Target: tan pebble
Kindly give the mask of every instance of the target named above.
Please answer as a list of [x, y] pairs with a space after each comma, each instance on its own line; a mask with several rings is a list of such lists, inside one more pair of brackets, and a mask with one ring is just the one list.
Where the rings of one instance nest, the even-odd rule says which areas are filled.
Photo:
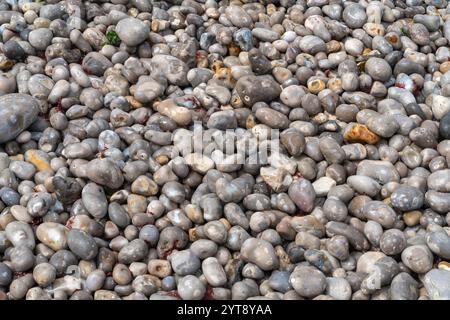
[[155, 260], [150, 260], [148, 263], [148, 270], [151, 275], [156, 276], [160, 278], [163, 278], [170, 275], [171, 273], [171, 266], [169, 261], [160, 259], [153, 259]]

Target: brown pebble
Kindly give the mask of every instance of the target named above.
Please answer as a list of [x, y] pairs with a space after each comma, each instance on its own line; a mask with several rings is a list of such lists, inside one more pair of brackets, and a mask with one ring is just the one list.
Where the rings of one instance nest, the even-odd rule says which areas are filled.
[[411, 227], [417, 225], [419, 222], [422, 215], [423, 214], [419, 211], [416, 210], [414, 211], [407, 212], [403, 214], [403, 220], [407, 226]]

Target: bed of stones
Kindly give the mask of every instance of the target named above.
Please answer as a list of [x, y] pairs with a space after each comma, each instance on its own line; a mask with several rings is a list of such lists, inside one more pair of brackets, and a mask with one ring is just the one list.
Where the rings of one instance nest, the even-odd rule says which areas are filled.
[[336, 299], [340, 300], [429, 299], [450, 299], [450, 7], [446, 0], [351, 1], [331, 0], [223, 0], [141, 0], [57, 1], [1, 0], [0, 11], [0, 299], [144, 299]]

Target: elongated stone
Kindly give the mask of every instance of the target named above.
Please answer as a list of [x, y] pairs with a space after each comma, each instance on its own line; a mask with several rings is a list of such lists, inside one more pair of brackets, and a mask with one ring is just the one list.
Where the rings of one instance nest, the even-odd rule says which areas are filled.
[[18, 93], [12, 93], [0, 97], [0, 144], [11, 140], [17, 137], [21, 132], [27, 128], [38, 118], [39, 108], [37, 100], [29, 95]]

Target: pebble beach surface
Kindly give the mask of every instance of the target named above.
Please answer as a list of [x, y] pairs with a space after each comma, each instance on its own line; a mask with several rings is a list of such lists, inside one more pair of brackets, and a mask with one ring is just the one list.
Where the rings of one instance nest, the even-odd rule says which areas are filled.
[[338, 0], [166, 0], [57, 1], [1, 0], [0, 9], [0, 300], [154, 300], [158, 299], [405, 300], [450, 299], [450, 5], [447, 0], [344, 1]]

